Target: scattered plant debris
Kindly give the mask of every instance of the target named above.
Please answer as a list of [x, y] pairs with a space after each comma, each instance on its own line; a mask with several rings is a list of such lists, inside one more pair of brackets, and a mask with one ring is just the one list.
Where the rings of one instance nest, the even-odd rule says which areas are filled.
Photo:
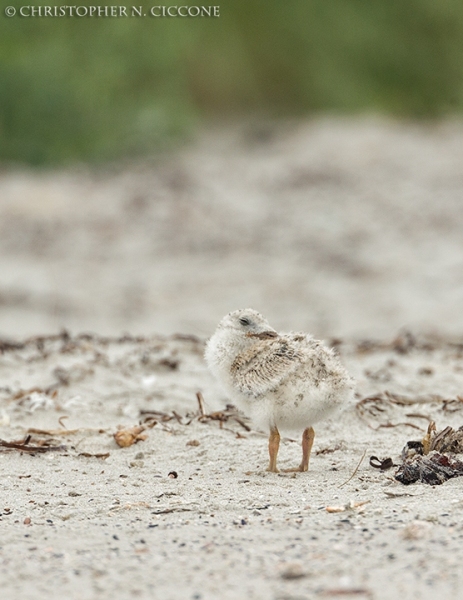
[[[408, 420], [393, 421], [394, 415], [400, 407], [406, 407], [418, 404], [420, 405], [436, 403], [441, 403], [443, 410], [452, 403], [460, 401], [445, 399], [438, 395], [410, 397], [386, 391], [383, 393], [361, 399], [356, 405], [356, 412], [360, 419], [369, 427], [374, 430], [382, 428], [389, 428], [401, 426], [405, 426], [420, 430], [424, 430], [421, 426]], [[418, 412], [408, 412], [403, 415], [408, 419], [422, 419], [431, 422], [431, 416]], [[463, 402], [459, 403], [463, 408]]]
[[146, 425], [141, 425], [130, 428], [121, 429], [114, 434], [114, 438], [119, 447], [128, 447], [139, 441], [143, 441], [147, 439], [147, 434], [143, 433], [147, 427]]
[[232, 405], [227, 404], [225, 409], [210, 413], [206, 413], [202, 394], [199, 390], [196, 394], [199, 410], [193, 413], [188, 413], [184, 416], [179, 415], [175, 410], [169, 413], [155, 410], [141, 410], [139, 415], [146, 415], [145, 424], [156, 418], [162, 424], [175, 420], [181, 425], [190, 425], [195, 419], [202, 423], [206, 423], [214, 421], [218, 422], [220, 428], [234, 433], [237, 437], [241, 438], [246, 437], [231, 429], [223, 426], [230, 420], [239, 424], [246, 432], [250, 432], [251, 428], [247, 423], [248, 419], [244, 416]]
[[204, 409], [204, 402], [202, 394], [199, 390], [196, 394], [198, 402], [200, 415], [199, 413], [198, 420], [201, 422], [205, 422], [213, 420], [219, 421], [220, 428], [223, 428], [223, 423], [231, 419], [235, 421], [248, 432], [252, 430], [245, 422], [246, 418], [241, 415], [233, 405], [227, 404], [225, 410], [217, 411], [207, 414]]
[[417, 455], [410, 461], [406, 461], [399, 469], [394, 478], [403, 484], [408, 485], [419, 481], [432, 485], [439, 485], [451, 478], [463, 475], [463, 462], [437, 452], [428, 457]]
[[439, 485], [451, 478], [463, 475], [463, 461], [458, 459], [454, 455], [463, 453], [463, 426], [456, 430], [449, 426], [438, 432], [434, 420], [429, 425], [426, 433], [422, 440], [412, 440], [407, 442], [402, 451], [402, 464], [395, 465], [390, 457], [382, 461], [373, 455], [370, 459], [370, 465], [383, 471], [394, 466], [399, 466], [394, 478], [405, 485], [409, 485], [418, 481], [431, 485]]
[[385, 490], [384, 489], [384, 493], [387, 497], [391, 498], [408, 497], [413, 497], [421, 495], [421, 494], [410, 493], [405, 491]]
[[443, 403], [442, 410], [445, 412], [451, 412], [449, 413], [460, 411], [463, 407], [463, 397], [458, 395], [456, 399], [444, 400]]
[[196, 447], [200, 445], [200, 442], [198, 440], [194, 439], [190, 440], [186, 443], [187, 446], [191, 446]]
[[387, 458], [382, 460], [375, 456], [371, 456], [369, 460], [369, 464], [374, 468], [376, 468], [382, 471], [388, 470], [389, 469], [395, 466], [391, 458]]
[[83, 453], [79, 453], [78, 456], [97, 458], [101, 459], [105, 459], [109, 457], [110, 455], [110, 453], [109, 452], [103, 453], [95, 453], [81, 452]]
[[365, 596], [369, 598], [373, 598], [373, 594], [371, 590], [364, 588], [335, 588], [333, 589], [329, 589], [321, 591], [320, 594], [323, 597], [328, 597], [335, 596], [333, 597], [344, 596]]
[[27, 435], [24, 440], [8, 442], [0, 439], [0, 447], [33, 453], [42, 453], [52, 451], [66, 451], [67, 447], [63, 445], [56, 446], [48, 445], [47, 441], [40, 441], [35, 445], [30, 445], [31, 435]]
[[363, 461], [366, 454], [366, 450], [365, 450], [360, 460], [352, 474], [349, 478], [340, 485], [338, 487], [340, 488], [347, 484], [347, 483], [351, 481], [357, 472], [360, 466]]
[[423, 440], [423, 454], [427, 454], [432, 451], [456, 453], [463, 453], [463, 426], [456, 430], [449, 426], [437, 433], [435, 422], [431, 422], [428, 428], [428, 431]]
[[41, 429], [32, 427], [27, 429], [27, 432], [41, 435], [56, 436], [62, 436], [71, 435], [83, 432], [92, 432], [100, 434], [106, 433], [106, 430], [102, 429], [87, 428], [67, 429]]
[[357, 510], [357, 512], [363, 512], [364, 506], [370, 502], [370, 500], [366, 500], [368, 501], [356, 502], [350, 501], [344, 505], [336, 506], [329, 506], [325, 507], [325, 511], [329, 513], [337, 513], [346, 511], [351, 510]]

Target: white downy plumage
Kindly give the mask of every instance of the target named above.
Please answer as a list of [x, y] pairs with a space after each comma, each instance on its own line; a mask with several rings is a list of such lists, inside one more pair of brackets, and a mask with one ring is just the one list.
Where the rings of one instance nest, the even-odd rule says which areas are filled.
[[276, 461], [279, 444], [279, 429], [294, 430], [304, 430], [302, 443], [303, 457], [301, 465], [296, 470], [307, 471], [314, 433], [311, 425], [325, 418], [352, 398], [354, 383], [332, 350], [306, 333], [277, 333], [262, 315], [251, 309], [233, 311], [223, 318], [206, 346], [205, 357], [211, 371], [221, 383], [233, 402], [247, 414], [257, 426], [270, 430], [269, 448], [270, 460], [269, 470], [277, 472]]

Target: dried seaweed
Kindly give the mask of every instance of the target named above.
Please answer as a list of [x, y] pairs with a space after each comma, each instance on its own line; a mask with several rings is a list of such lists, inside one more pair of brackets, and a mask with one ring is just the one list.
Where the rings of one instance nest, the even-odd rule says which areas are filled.
[[145, 417], [145, 422], [156, 420], [160, 422], [168, 422], [176, 418], [174, 414], [150, 409], [146, 410], [140, 410], [140, 415]]
[[246, 422], [247, 418], [242, 415], [234, 406], [228, 405], [222, 410], [209, 413], [206, 412], [202, 393], [198, 391], [196, 394], [198, 405], [198, 411], [181, 416], [175, 411], [168, 413], [155, 410], [141, 410], [139, 415], [146, 415], [145, 422], [156, 419], [162, 424], [174, 420], [176, 420], [180, 425], [189, 426], [195, 419], [202, 423], [207, 423], [217, 421], [220, 428], [230, 431], [239, 437], [243, 437], [239, 433], [224, 426], [229, 420], [237, 422], [247, 433], [252, 430]]
[[27, 432], [41, 435], [56, 436], [60, 436], [71, 435], [84, 432], [91, 432], [101, 434], [106, 433], [106, 429], [96, 428], [89, 428], [65, 429], [46, 429], [34, 428], [32, 427], [27, 429]]
[[443, 453], [463, 453], [463, 426], [456, 430], [450, 427], [448, 427], [433, 437], [430, 442], [430, 451], [437, 451]]
[[364, 588], [335, 588], [331, 589], [327, 589], [320, 592], [321, 597], [340, 596], [357, 596], [361, 595], [365, 596], [369, 598], [373, 598], [373, 593], [371, 590]]
[[360, 354], [391, 350], [401, 354], [409, 353], [413, 349], [421, 346], [416, 337], [409, 330], [402, 330], [393, 340], [389, 341], [381, 342], [377, 340], [367, 339], [359, 341], [356, 345], [356, 351]]
[[369, 464], [374, 468], [376, 468], [380, 470], [380, 471], [384, 471], [396, 466], [390, 457], [386, 458], [382, 460], [375, 456], [371, 456], [369, 460]]
[[69, 353], [83, 346], [82, 341], [86, 344], [98, 344], [104, 346], [115, 344], [119, 345], [132, 343], [135, 344], [152, 342], [154, 340], [164, 343], [169, 340], [190, 343], [200, 346], [204, 346], [204, 340], [193, 335], [174, 334], [169, 336], [158, 335], [150, 337], [125, 334], [117, 337], [103, 336], [92, 333], [82, 333], [72, 336], [67, 330], [63, 329], [60, 333], [56, 334], [32, 336], [21, 341], [0, 339], [0, 353], [12, 352], [18, 350], [22, 350], [27, 348], [36, 349], [41, 352], [45, 352], [47, 346], [53, 345], [57, 342], [61, 342], [60, 346], [53, 348], [59, 353]]
[[7, 441], [0, 439], [0, 446], [9, 449], [16, 450], [33, 453], [42, 453], [52, 451], [66, 451], [67, 447], [63, 445], [56, 446], [48, 445], [46, 441], [39, 442], [37, 445], [30, 445], [31, 437], [32, 436], [28, 435], [23, 440], [7, 442]]
[[204, 406], [204, 401], [201, 392], [196, 392], [199, 408], [199, 413], [198, 420], [203, 423], [210, 421], [218, 421], [220, 428], [223, 428], [223, 423], [224, 423], [231, 419], [238, 423], [243, 428], [248, 432], [252, 430], [245, 422], [245, 417], [242, 417], [236, 408], [232, 405], [227, 405], [225, 409], [220, 411], [216, 411], [211, 413], [205, 413]]
[[[369, 427], [374, 430], [402, 426], [406, 426], [423, 431], [422, 427], [410, 421], [401, 420], [397, 422], [393, 422], [390, 415], [399, 407], [408, 407], [417, 404], [422, 404], [443, 403], [443, 405], [452, 401], [437, 395], [419, 396], [411, 397], [386, 391], [383, 393], [363, 398], [358, 401], [355, 408], [358, 416]], [[408, 419], [419, 419], [431, 422], [431, 416], [418, 412], [408, 412], [403, 415]]]
[[80, 456], [87, 457], [103, 459], [104, 460], [110, 456], [110, 454], [109, 452], [101, 453], [93, 453], [83, 452], [78, 454], [79, 458]]
[[0, 339], [0, 353], [3, 354], [6, 352], [11, 351], [24, 349], [25, 345], [24, 343], [16, 342], [9, 341], [4, 339]]
[[459, 396], [455, 399], [444, 400], [443, 403], [442, 410], [445, 412], [449, 412], [451, 413], [456, 412], [462, 409], [463, 407], [463, 397]]
[[[456, 430], [449, 426], [438, 432], [434, 421], [431, 421], [428, 427], [427, 433], [421, 441], [422, 447], [422, 454], [426, 455], [433, 451], [444, 453], [463, 453], [463, 426]], [[420, 442], [408, 442], [407, 444], [411, 447], [416, 447]]]
[[402, 355], [411, 353], [413, 351], [427, 352], [434, 351], [439, 348], [460, 351], [463, 349], [463, 342], [459, 339], [446, 338], [436, 335], [420, 335], [418, 336], [407, 330], [401, 330], [396, 337], [389, 341], [381, 341], [370, 339], [361, 340], [356, 343], [354, 349], [359, 354], [370, 354], [376, 352], [393, 351]]
[[[411, 440], [406, 443], [402, 451], [402, 463], [395, 474], [395, 479], [405, 485], [409, 485], [418, 481], [431, 485], [439, 485], [451, 478], [463, 475], [463, 461], [454, 456], [463, 453], [463, 426], [456, 430], [449, 426], [438, 432], [434, 421], [429, 424], [427, 432], [422, 440]], [[381, 461], [373, 455], [370, 459], [370, 466], [384, 470], [394, 465], [391, 457]]]
[[451, 478], [463, 475], [463, 462], [438, 452], [435, 452], [427, 456], [415, 455], [411, 460], [407, 460], [400, 466], [394, 478], [405, 485], [409, 485], [418, 481], [432, 485], [439, 485]]

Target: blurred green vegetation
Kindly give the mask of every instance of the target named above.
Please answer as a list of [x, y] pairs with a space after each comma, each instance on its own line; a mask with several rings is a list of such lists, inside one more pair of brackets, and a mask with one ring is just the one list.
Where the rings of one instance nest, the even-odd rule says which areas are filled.
[[[220, 3], [220, 18], [6, 18], [4, 7], [26, 5], [19, 0], [0, 0], [0, 160], [36, 164], [62, 164], [77, 160], [98, 161], [151, 152], [190, 132], [201, 119], [251, 113], [266, 116], [304, 115], [318, 111], [341, 112], [379, 112], [397, 116], [430, 118], [460, 111], [463, 106], [463, 0], [252, 0], [227, 0]], [[56, 0], [42, 0], [43, 5], [60, 5]], [[141, 0], [146, 12], [155, 4]], [[179, 4], [208, 4], [190, 1]]]

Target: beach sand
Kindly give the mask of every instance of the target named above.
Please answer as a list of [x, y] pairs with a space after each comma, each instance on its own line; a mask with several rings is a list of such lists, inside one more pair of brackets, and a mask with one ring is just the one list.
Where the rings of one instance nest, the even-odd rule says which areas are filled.
[[[395, 468], [382, 472], [369, 465], [371, 455], [399, 464], [403, 445], [423, 437], [431, 419], [441, 428], [463, 426], [463, 255], [462, 220], [463, 127], [460, 121], [421, 125], [380, 120], [326, 118], [305, 123], [253, 124], [207, 131], [195, 142], [168, 157], [93, 171], [84, 167], [58, 172], [6, 170], [0, 174], [0, 440], [44, 447], [44, 452], [0, 446], [0, 597], [10, 600], [90, 600], [95, 598], [299, 600], [317, 598], [431, 599], [458, 598], [463, 588], [463, 480], [457, 477], [435, 487], [420, 483], [405, 487], [394, 479]], [[267, 474], [267, 432], [255, 431], [245, 417], [226, 407], [228, 400], [207, 370], [203, 358], [204, 343], [224, 313], [249, 305], [263, 313], [277, 330], [306, 330], [334, 345], [357, 383], [355, 400], [340, 415], [318, 424], [309, 473]], [[300, 440], [282, 439], [279, 456], [282, 469], [300, 461]], [[118, 428], [142, 427], [147, 438], [123, 449], [114, 442]], [[204, 415], [200, 413], [197, 392], [204, 396]]]
[[[322, 598], [326, 597], [405, 598], [457, 597], [462, 585], [463, 481], [456, 477], [436, 487], [418, 483], [407, 487], [394, 480], [395, 467], [383, 473], [369, 466], [369, 456], [391, 457], [397, 465], [405, 442], [422, 439], [429, 419], [434, 419], [439, 427], [462, 424], [463, 402], [457, 398], [463, 387], [463, 344], [435, 339], [404, 342], [403, 338], [377, 346], [342, 343], [338, 346], [343, 360], [357, 380], [357, 400], [338, 417], [318, 425], [309, 473], [275, 474], [267, 473], [267, 436], [231, 410], [218, 414], [227, 401], [205, 368], [202, 357], [203, 339], [153, 336], [142, 339], [55, 336], [51, 339], [31, 339], [21, 348], [4, 350], [0, 367], [2, 419], [0, 439], [22, 441], [33, 427], [29, 446], [46, 443], [56, 448], [42, 453], [0, 448], [1, 500], [0, 582], [3, 596], [10, 599], [63, 598], [81, 599], [104, 598]], [[145, 423], [147, 438], [123, 449], [116, 444], [114, 432]], [[280, 467], [294, 466], [300, 459], [299, 441], [284, 438], [280, 450]], [[204, 397], [206, 416], [201, 416], [196, 394], [199, 390]], [[379, 398], [376, 402], [357, 405], [363, 398]]]

